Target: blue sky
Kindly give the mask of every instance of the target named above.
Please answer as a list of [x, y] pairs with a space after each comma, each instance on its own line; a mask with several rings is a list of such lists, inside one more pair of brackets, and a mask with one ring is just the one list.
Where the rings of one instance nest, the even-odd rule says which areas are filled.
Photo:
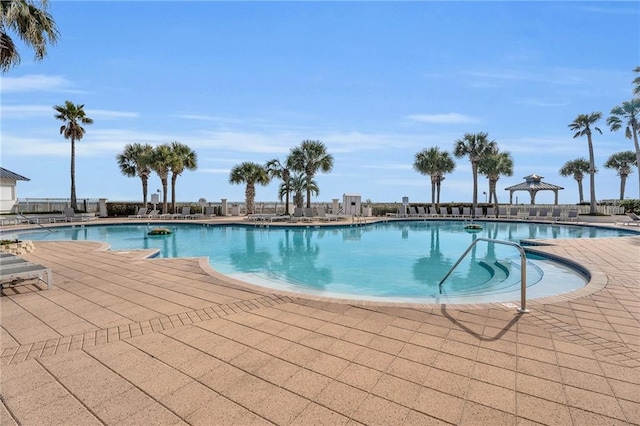
[[[244, 186], [228, 184], [229, 169], [243, 161], [265, 162], [273, 158], [285, 159], [290, 149], [306, 139], [322, 140], [335, 158], [333, 172], [317, 176], [321, 194], [312, 201], [327, 201], [352, 192], [374, 201], [399, 201], [405, 195], [415, 202], [430, 201], [430, 179], [412, 170], [415, 153], [435, 145], [452, 153], [454, 141], [468, 132], [484, 131], [514, 158], [514, 175], [498, 180], [498, 200], [508, 202], [506, 187], [522, 182], [522, 177], [535, 173], [566, 189], [560, 192], [560, 203], [578, 202], [577, 185], [573, 179], [560, 177], [558, 171], [566, 161], [588, 156], [586, 138], [573, 139], [568, 126], [578, 114], [602, 111], [601, 134], [594, 135], [597, 199], [611, 199], [619, 196], [619, 176], [601, 166], [612, 153], [633, 149], [633, 142], [608, 130], [605, 120], [612, 107], [631, 99], [633, 69], [640, 64], [639, 2], [208, 2], [77, 2], [53, 0], [49, 5], [62, 37], [42, 62], [33, 62], [31, 51], [21, 48], [22, 64], [1, 76], [2, 166], [32, 179], [18, 184], [18, 197], [69, 197], [70, 143], [62, 137], [52, 107], [68, 100], [83, 105], [94, 122], [76, 148], [77, 197], [140, 201], [141, 181], [121, 175], [114, 157], [130, 142], [157, 144], [178, 141], [188, 145], [198, 153], [198, 171], [186, 172], [177, 180], [177, 200], [244, 200]], [[442, 185], [442, 202], [472, 201], [472, 176], [468, 158], [462, 158]], [[257, 201], [276, 201], [278, 181], [257, 189]], [[639, 197], [636, 171], [627, 182], [626, 197]], [[537, 203], [553, 203], [552, 192], [538, 194]], [[487, 179], [480, 177], [479, 200], [488, 188]], [[150, 190], [161, 188], [159, 178], [152, 176]], [[530, 201], [527, 193], [517, 193], [520, 203]], [[589, 190], [587, 177], [584, 188], [587, 199]]]

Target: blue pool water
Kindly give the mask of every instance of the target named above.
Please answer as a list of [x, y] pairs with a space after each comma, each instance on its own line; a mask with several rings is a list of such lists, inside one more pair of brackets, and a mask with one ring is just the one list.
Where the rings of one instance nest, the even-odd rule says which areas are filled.
[[[442, 295], [437, 284], [475, 238], [482, 237], [515, 242], [531, 239], [616, 237], [630, 234], [622, 230], [591, 227], [529, 223], [482, 222], [483, 230], [476, 233], [465, 232], [463, 221], [401, 221], [358, 226], [264, 228], [235, 225], [161, 224], [173, 230], [172, 235], [160, 236], [146, 235], [159, 223], [123, 225], [62, 227], [49, 232], [40, 230], [11, 235], [6, 233], [2, 237], [36, 240], [89, 240], [106, 242], [115, 250], [158, 248], [160, 257], [194, 257], [207, 256], [213, 268], [222, 273], [248, 282], [268, 287], [327, 296], [392, 301], [455, 303], [503, 302], [519, 300], [520, 262], [517, 250], [512, 247], [480, 242], [443, 285]], [[528, 255], [527, 279], [529, 299], [569, 292], [585, 285], [585, 277], [567, 267], [543, 258]]]

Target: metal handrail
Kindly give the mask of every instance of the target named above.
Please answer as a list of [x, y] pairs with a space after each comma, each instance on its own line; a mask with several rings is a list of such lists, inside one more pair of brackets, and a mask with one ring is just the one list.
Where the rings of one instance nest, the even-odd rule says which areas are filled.
[[51, 229], [49, 229], [45, 227], [38, 222], [37, 221], [33, 221], [30, 218], [19, 212], [17, 212], [16, 215], [25, 219], [29, 224], [33, 224], [37, 225], [37, 226], [47, 230], [47, 231], [51, 233], [52, 232]]
[[519, 250], [521, 261], [521, 306], [517, 308], [517, 312], [522, 313], [530, 312], [526, 308], [526, 254], [523, 248], [518, 244], [513, 242], [479, 237], [474, 240], [446, 274], [439, 284], [439, 290], [442, 295], [442, 286], [444, 282], [461, 262], [464, 258], [479, 241], [485, 241], [491, 243], [502, 244], [515, 247]]

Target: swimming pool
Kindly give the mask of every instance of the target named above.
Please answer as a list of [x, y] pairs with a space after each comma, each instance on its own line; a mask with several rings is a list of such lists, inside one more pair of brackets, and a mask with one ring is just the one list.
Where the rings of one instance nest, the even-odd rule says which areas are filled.
[[[638, 234], [619, 229], [521, 222], [481, 222], [483, 230], [469, 234], [461, 221], [391, 221], [360, 226], [259, 227], [245, 225], [161, 224], [172, 229], [172, 235], [152, 236], [146, 234], [159, 223], [120, 225], [80, 225], [55, 228], [50, 232], [41, 229], [17, 234], [6, 234], [2, 237], [36, 240], [91, 240], [107, 242], [114, 250], [157, 249], [160, 257], [194, 257], [207, 256], [212, 267], [222, 273], [246, 282], [272, 288], [324, 296], [388, 301], [434, 303], [474, 303], [515, 301], [519, 299], [519, 254], [513, 247], [483, 243], [478, 244], [445, 283], [442, 295], [437, 284], [474, 239], [481, 237], [518, 242], [529, 239], [616, 237]], [[548, 259], [528, 255], [527, 279], [529, 299], [570, 292], [583, 286], [586, 282], [583, 274]]]

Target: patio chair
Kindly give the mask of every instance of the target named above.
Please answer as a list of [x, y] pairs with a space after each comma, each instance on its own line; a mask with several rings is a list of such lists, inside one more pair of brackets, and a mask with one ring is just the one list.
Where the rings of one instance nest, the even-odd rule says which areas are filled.
[[191, 218], [193, 217], [190, 212], [191, 209], [190, 206], [183, 206], [181, 212], [182, 213], [176, 213], [172, 215], [172, 218], [177, 219], [182, 219]]
[[296, 222], [301, 221], [303, 217], [304, 211], [302, 208], [295, 207], [294, 209], [294, 213], [291, 217], [291, 222]]
[[552, 208], [551, 220], [555, 221], [559, 221], [561, 217], [562, 211], [560, 208], [554, 208], [553, 210]]
[[464, 217], [471, 217], [471, 208], [469, 207], [463, 207], [461, 216]]
[[538, 209], [535, 207], [531, 207], [533, 208], [530, 208], [527, 217], [526, 215], [526, 219], [535, 219], [538, 213]]
[[488, 207], [487, 210], [486, 217], [488, 217], [495, 218], [496, 216], [495, 212], [495, 208], [493, 207]]
[[519, 217], [519, 208], [517, 207], [511, 207], [509, 210], [509, 218], [516, 219], [520, 218]]
[[579, 215], [578, 210], [572, 209], [573, 210], [569, 210], [564, 220], [578, 222], [578, 219]]
[[483, 209], [482, 207], [476, 207], [474, 211], [474, 217], [479, 218], [484, 216]]
[[499, 207], [498, 210], [498, 218], [508, 218], [507, 211], [506, 207]]
[[127, 216], [130, 218], [141, 218], [147, 214], [147, 207], [140, 207], [137, 214]]
[[448, 212], [447, 207], [441, 206], [439, 210], [440, 216], [443, 217], [447, 217], [449, 216]]
[[160, 217], [159, 210], [157, 209], [152, 209], [148, 214], [144, 215], [145, 218], [152, 219], [156, 219]]

